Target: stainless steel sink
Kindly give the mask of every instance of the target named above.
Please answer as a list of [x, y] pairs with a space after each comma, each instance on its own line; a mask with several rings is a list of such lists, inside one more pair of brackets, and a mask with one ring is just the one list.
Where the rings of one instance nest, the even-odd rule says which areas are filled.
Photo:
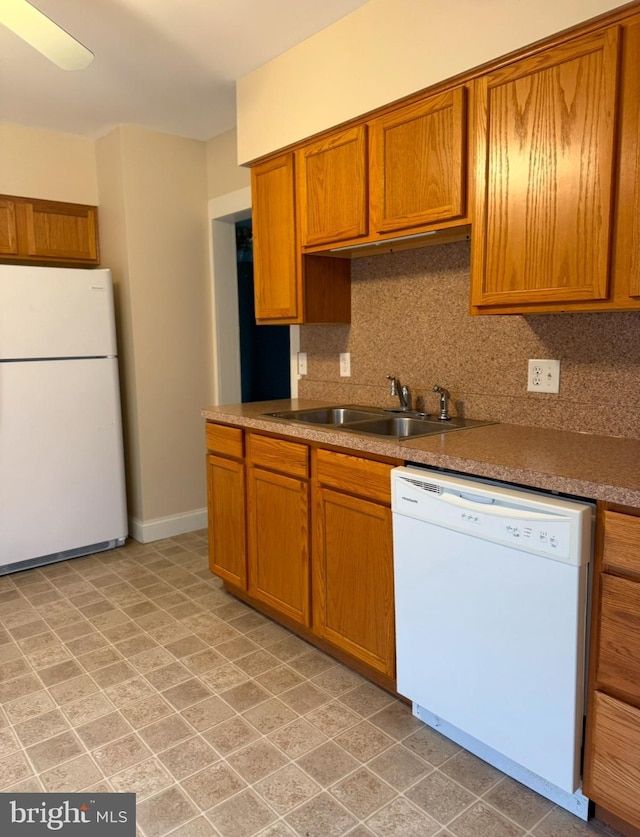
[[417, 413], [399, 415], [396, 410], [388, 410], [381, 408], [348, 405], [305, 410], [284, 411], [264, 414], [268, 417], [298, 423], [329, 427], [346, 432], [372, 435], [394, 439], [403, 439], [436, 434], [490, 424], [494, 422], [465, 419], [457, 416], [443, 422], [434, 416]]
[[342, 425], [346, 423], [378, 418], [383, 414], [382, 410], [375, 410], [371, 408], [363, 408], [346, 406], [306, 410], [300, 410], [269, 413], [268, 416], [303, 423], [333, 425]]
[[395, 438], [403, 438], [433, 434], [459, 429], [456, 425], [446, 421], [442, 422], [436, 419], [400, 416], [389, 418], [381, 418], [371, 421], [363, 421], [351, 424], [349, 428], [343, 428], [356, 432]]

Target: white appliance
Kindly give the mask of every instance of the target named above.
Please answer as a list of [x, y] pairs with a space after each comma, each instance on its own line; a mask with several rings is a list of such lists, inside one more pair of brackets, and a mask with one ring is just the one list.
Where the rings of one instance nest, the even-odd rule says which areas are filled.
[[0, 574], [115, 547], [124, 543], [127, 529], [122, 433], [111, 271], [0, 265]]
[[586, 820], [589, 800], [581, 794], [581, 750], [583, 731], [588, 576], [591, 551], [593, 505], [414, 467], [402, 467], [392, 470], [392, 498], [397, 650], [397, 691], [412, 700], [416, 716], [491, 764]]

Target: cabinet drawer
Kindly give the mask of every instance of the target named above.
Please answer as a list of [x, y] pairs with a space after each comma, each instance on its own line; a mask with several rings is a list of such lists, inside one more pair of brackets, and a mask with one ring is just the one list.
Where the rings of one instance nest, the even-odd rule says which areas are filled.
[[601, 623], [599, 639], [597, 673], [597, 681], [599, 688], [620, 692], [640, 702], [640, 582], [603, 574], [601, 578]]
[[640, 575], [640, 517], [613, 512], [604, 511], [604, 540], [602, 569], [629, 572]]
[[206, 441], [207, 449], [211, 451], [222, 455], [239, 459], [243, 458], [244, 453], [243, 438], [243, 429], [207, 422], [206, 427]]
[[584, 783], [584, 793], [598, 804], [611, 811], [633, 826], [640, 827], [640, 760], [637, 755], [640, 750], [640, 711], [600, 692], [595, 692], [593, 704], [591, 744], [586, 755]]
[[390, 505], [391, 501], [391, 495], [390, 472], [394, 466], [357, 457], [324, 450], [318, 450], [316, 459], [317, 475], [318, 481], [324, 485], [349, 493], [372, 499]]
[[286, 440], [253, 434], [248, 434], [248, 459], [252, 464], [272, 470], [303, 478], [308, 477], [308, 447], [303, 444], [291, 442]]

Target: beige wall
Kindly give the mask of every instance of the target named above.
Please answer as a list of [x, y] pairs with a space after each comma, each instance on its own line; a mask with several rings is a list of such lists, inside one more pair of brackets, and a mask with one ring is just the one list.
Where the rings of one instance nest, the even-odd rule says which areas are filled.
[[250, 185], [250, 170], [237, 165], [237, 133], [234, 129], [209, 140], [206, 145], [207, 153], [207, 198], [213, 198], [229, 194]]
[[[0, 193], [98, 205], [102, 264], [113, 271], [116, 303], [125, 439], [129, 514], [142, 529], [151, 521], [184, 516], [202, 525], [206, 500], [201, 407], [213, 402], [210, 284], [207, 218], [207, 145], [202, 142], [156, 133], [132, 126], [122, 126], [95, 142], [82, 137], [37, 130], [18, 125], [0, 124]], [[213, 152], [218, 145], [226, 149], [235, 142], [232, 137], [215, 144], [209, 155], [216, 163], [215, 183], [234, 183], [234, 169], [248, 177], [248, 173], [235, 166], [235, 150], [219, 155]]]
[[[424, 403], [426, 411], [436, 413], [439, 397], [431, 391], [436, 382], [450, 390], [455, 411], [468, 417], [640, 439], [640, 312], [469, 317], [469, 244], [464, 242], [352, 260], [352, 326], [301, 326], [301, 349], [308, 355], [308, 375], [299, 382], [299, 396], [343, 403], [375, 404], [392, 408], [398, 401], [390, 396], [386, 374], [398, 375]], [[560, 394], [527, 393], [528, 358], [560, 359]], [[351, 379], [339, 377], [339, 352], [351, 351]]]
[[130, 514], [144, 525], [159, 518], [190, 513], [206, 506], [201, 407], [212, 401], [210, 302], [206, 202], [206, 146], [201, 142], [158, 133], [132, 126], [122, 126], [97, 142], [100, 207], [105, 219], [103, 232], [104, 262], [112, 258], [121, 306], [120, 328], [123, 351], [123, 377], [125, 385]]
[[29, 197], [89, 204], [94, 205], [98, 203], [95, 152], [94, 142], [83, 137], [28, 128], [14, 124], [0, 123], [0, 193]]
[[623, 4], [618, 0], [537, 0], [528, 3], [503, 0], [371, 0], [361, 8], [239, 80], [237, 88], [238, 159], [242, 164], [388, 103]]

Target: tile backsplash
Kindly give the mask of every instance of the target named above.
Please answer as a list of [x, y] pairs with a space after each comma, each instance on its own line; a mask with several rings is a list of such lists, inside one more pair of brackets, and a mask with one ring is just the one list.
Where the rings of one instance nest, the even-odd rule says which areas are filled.
[[[427, 412], [436, 412], [439, 397], [431, 391], [436, 382], [450, 390], [452, 412], [474, 418], [640, 439], [640, 312], [471, 317], [468, 312], [470, 243], [464, 242], [353, 260], [352, 267], [352, 325], [301, 326], [301, 349], [308, 355], [308, 373], [299, 383], [299, 397], [383, 406], [395, 406], [385, 376], [392, 373], [409, 387]], [[560, 394], [527, 393], [528, 358], [560, 359]], [[339, 377], [339, 352], [351, 352], [351, 378]]]

